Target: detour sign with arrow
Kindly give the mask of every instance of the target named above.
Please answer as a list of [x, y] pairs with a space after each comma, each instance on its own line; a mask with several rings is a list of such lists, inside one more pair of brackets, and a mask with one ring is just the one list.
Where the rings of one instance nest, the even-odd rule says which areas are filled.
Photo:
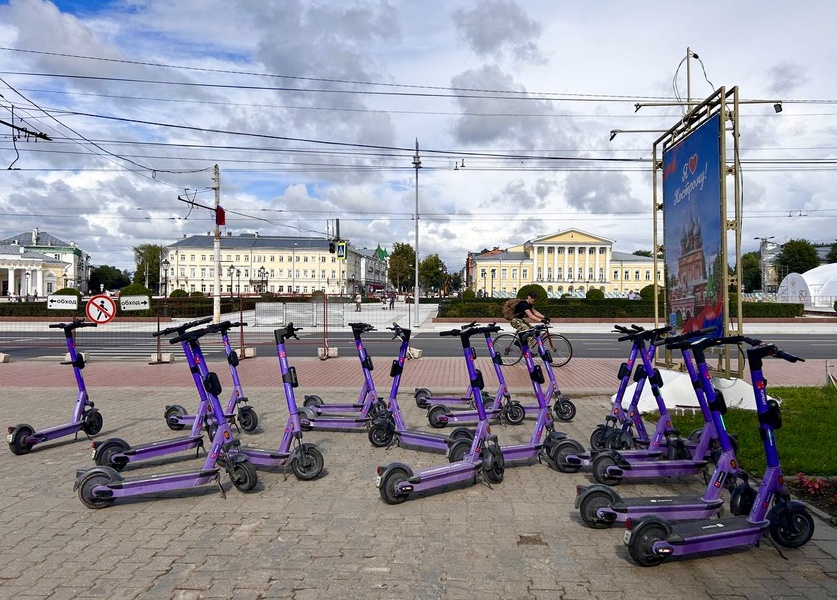
[[150, 303], [149, 298], [146, 296], [120, 296], [120, 307], [122, 311], [137, 311], [149, 309]]

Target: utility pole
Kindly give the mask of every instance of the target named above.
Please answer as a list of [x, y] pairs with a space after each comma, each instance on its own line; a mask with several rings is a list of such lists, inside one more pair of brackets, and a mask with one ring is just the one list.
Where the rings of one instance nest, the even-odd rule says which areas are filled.
[[213, 323], [220, 323], [221, 309], [220, 311], [221, 299], [221, 255], [220, 251], [221, 241], [220, 227], [218, 217], [218, 210], [220, 203], [220, 173], [218, 165], [216, 164], [213, 171], [213, 179], [215, 195], [214, 203], [215, 211], [215, 219], [214, 242], [213, 246], [214, 254], [213, 295]]
[[419, 204], [418, 175], [421, 164], [419, 153], [419, 144], [416, 137], [416, 153], [413, 160], [413, 164], [416, 173], [415, 178], [415, 274], [414, 299], [414, 319], [413, 328], [419, 328], [419, 299], [420, 295], [419, 278]]

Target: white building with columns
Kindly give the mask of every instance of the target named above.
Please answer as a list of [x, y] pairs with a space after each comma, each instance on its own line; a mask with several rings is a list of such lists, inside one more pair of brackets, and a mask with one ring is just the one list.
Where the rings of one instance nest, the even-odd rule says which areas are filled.
[[499, 248], [473, 256], [468, 274], [468, 287], [481, 295], [492, 297], [513, 297], [522, 286], [534, 283], [542, 286], [552, 298], [566, 294], [583, 294], [591, 288], [600, 289], [608, 295], [627, 295], [657, 281], [658, 285], [664, 285], [663, 262], [658, 260], [658, 272], [654, 272], [654, 258], [613, 251], [613, 240], [575, 229], [566, 230], [534, 239], [503, 250]]
[[9, 296], [10, 292], [22, 297], [38, 295], [43, 297], [65, 287], [75, 288], [83, 292], [87, 292], [90, 267], [90, 256], [74, 242], [68, 243], [36, 228], [29, 232], [25, 232], [0, 240], [0, 289], [4, 296]]

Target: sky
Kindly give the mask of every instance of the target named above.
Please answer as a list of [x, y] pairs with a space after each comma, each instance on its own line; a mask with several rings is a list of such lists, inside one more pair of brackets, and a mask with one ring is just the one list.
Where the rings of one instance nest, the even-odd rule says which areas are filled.
[[[134, 270], [133, 246], [171, 243], [184, 236], [213, 231], [213, 166], [220, 171], [220, 204], [228, 211], [223, 234], [336, 236], [362, 248], [415, 242], [417, 212], [419, 257], [438, 254], [451, 272], [462, 268], [468, 251], [507, 247], [572, 227], [613, 240], [615, 251], [630, 252], [653, 248], [653, 143], [683, 116], [687, 99], [702, 100], [721, 87], [739, 89], [743, 253], [758, 249], [761, 238], [834, 243], [837, 229], [837, 152], [837, 45], [832, 41], [837, 5], [834, 1], [705, 0], [698, 11], [667, 1], [448, 0], [444, 1], [309, 0], [89, 1], [0, 0], [0, 240], [37, 227], [90, 252], [93, 264]], [[417, 142], [420, 170], [413, 167]]]

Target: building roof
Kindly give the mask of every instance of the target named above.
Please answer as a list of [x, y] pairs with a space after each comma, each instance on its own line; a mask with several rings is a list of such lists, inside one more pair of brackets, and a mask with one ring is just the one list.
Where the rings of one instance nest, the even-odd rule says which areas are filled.
[[630, 253], [612, 251], [611, 262], [615, 261], [630, 262], [642, 262], [653, 263], [654, 260], [653, 257], [647, 257]]
[[[284, 249], [288, 250], [321, 249], [327, 249], [330, 241], [326, 238], [310, 238], [283, 236], [264, 236], [253, 234], [242, 234], [238, 236], [221, 236], [221, 249]], [[195, 235], [178, 240], [166, 247], [182, 249], [192, 248], [199, 249], [212, 249], [214, 242], [214, 235]]]
[[60, 264], [69, 264], [43, 253], [30, 250], [25, 250], [21, 252], [23, 246], [3, 243], [0, 243], [0, 257], [14, 256], [16, 258], [23, 258], [33, 260], [39, 260], [45, 264], [51, 264], [55, 265]]
[[491, 253], [484, 253], [480, 255], [476, 255], [474, 258], [474, 262], [487, 261], [485, 262], [506, 261], [525, 261], [531, 259], [526, 252], [511, 252], [503, 250], [503, 251]]
[[[72, 245], [46, 232], [42, 232], [37, 230], [24, 232], [6, 239], [0, 240], [0, 244], [16, 245], [21, 246], [54, 246], [71, 248]], [[35, 240], [33, 243], [33, 234], [35, 234]]]

